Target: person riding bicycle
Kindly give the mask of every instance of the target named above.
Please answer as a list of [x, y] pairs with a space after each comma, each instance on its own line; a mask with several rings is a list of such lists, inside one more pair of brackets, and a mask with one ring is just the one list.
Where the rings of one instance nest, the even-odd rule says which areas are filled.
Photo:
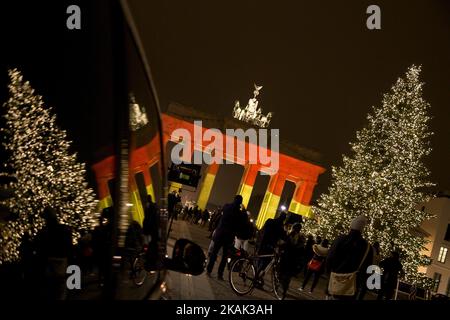
[[[273, 219], [272, 218], [267, 220], [264, 225], [260, 232], [258, 249], [257, 253], [260, 255], [273, 254], [278, 245], [279, 240], [287, 241], [288, 239], [287, 235], [284, 229], [284, 222], [286, 218], [286, 214], [283, 210], [277, 218]], [[259, 259], [257, 270], [258, 275], [265, 268], [270, 261], [270, 258]]]

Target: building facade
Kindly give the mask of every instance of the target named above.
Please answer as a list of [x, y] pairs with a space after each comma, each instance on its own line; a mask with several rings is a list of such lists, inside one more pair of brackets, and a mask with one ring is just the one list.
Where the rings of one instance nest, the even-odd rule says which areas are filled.
[[433, 263], [420, 271], [426, 272], [427, 276], [434, 280], [434, 285], [433, 292], [439, 294], [450, 296], [450, 211], [450, 194], [441, 194], [422, 205], [420, 209], [430, 213], [436, 217], [422, 223], [422, 229], [427, 233], [427, 237], [430, 242], [427, 244], [425, 254], [431, 257]]

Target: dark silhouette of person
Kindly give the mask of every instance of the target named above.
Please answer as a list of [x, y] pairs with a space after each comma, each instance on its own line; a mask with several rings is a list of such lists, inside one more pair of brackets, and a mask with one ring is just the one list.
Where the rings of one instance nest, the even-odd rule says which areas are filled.
[[45, 227], [37, 234], [38, 248], [38, 255], [40, 256], [45, 267], [45, 284], [46, 298], [49, 300], [64, 300], [66, 297], [66, 273], [69, 262], [72, 258], [73, 254], [72, 239], [72, 235], [71, 228], [58, 222], [57, 213], [52, 207], [46, 207], [43, 212], [43, 217], [45, 221]]
[[[35, 298], [42, 299], [46, 296], [44, 287], [46, 282], [45, 276], [46, 264], [46, 259], [39, 253], [40, 245], [38, 237], [33, 238], [27, 233], [23, 236], [20, 248], [21, 256], [21, 261], [23, 277], [24, 298], [34, 299]], [[12, 263], [11, 266], [15, 266]]]
[[229, 253], [232, 248], [234, 239], [235, 236], [240, 227], [241, 220], [241, 205], [243, 200], [241, 195], [236, 195], [233, 202], [225, 205], [223, 208], [223, 215], [214, 233], [212, 248], [209, 257], [209, 261], [207, 267], [207, 275], [210, 276], [214, 266], [219, 250], [222, 249], [222, 258], [218, 270], [218, 278], [223, 281], [223, 275]]
[[309, 292], [312, 293], [317, 285], [321, 275], [323, 274], [325, 267], [325, 262], [328, 251], [329, 242], [327, 239], [323, 239], [320, 244], [313, 244], [313, 251], [314, 253], [313, 258], [320, 267], [318, 269], [314, 270], [310, 267], [307, 268], [307, 272], [301, 287], [300, 286], [299, 290], [303, 291], [308, 283], [312, 275], [313, 281]]
[[[375, 265], [379, 266], [379, 265], [381, 258], [381, 250], [380, 245], [378, 241], [377, 241], [372, 244], [373, 251], [373, 255], [372, 264]], [[360, 300], [364, 300], [366, 294], [368, 289], [366, 285], [362, 285], [358, 293], [357, 299]], [[365, 272], [364, 272], [361, 274], [361, 278], [363, 283], [367, 283], [367, 281], [370, 276], [371, 275]]]
[[[364, 238], [363, 239], [362, 233], [367, 223], [367, 218], [363, 216], [358, 216], [352, 220], [350, 230], [348, 234], [339, 236], [333, 243], [328, 253], [326, 261], [326, 266], [328, 271], [338, 273], [350, 273], [358, 271], [358, 267], [361, 266], [357, 275], [356, 288], [356, 292], [354, 296], [334, 296], [335, 299], [355, 299], [357, 293], [364, 284], [365, 287], [364, 276], [368, 266], [372, 264], [373, 255], [372, 248]], [[364, 256], [368, 247], [370, 246], [368, 253], [364, 259]]]
[[253, 224], [250, 220], [250, 218], [249, 214], [244, 207], [241, 210], [239, 228], [237, 229], [235, 243], [235, 249], [240, 250], [242, 249], [246, 251], [248, 250], [248, 242], [252, 237], [254, 232], [253, 228]]
[[111, 269], [112, 257], [112, 241], [113, 225], [112, 221], [113, 217], [113, 209], [108, 207], [103, 209], [102, 213], [99, 219], [99, 225], [95, 227], [92, 236], [92, 243], [94, 256], [98, 269], [98, 278], [99, 284], [102, 288], [108, 280], [110, 273]]
[[307, 238], [305, 246], [305, 253], [304, 258], [302, 262], [301, 270], [303, 270], [304, 276], [305, 278], [308, 270], [308, 264], [314, 255], [313, 249], [313, 245], [315, 244], [314, 238], [312, 235], [308, 235]]
[[143, 228], [143, 233], [146, 238], [148, 243], [148, 247], [146, 255], [146, 270], [153, 270], [156, 266], [157, 261], [158, 257], [158, 247], [159, 235], [160, 223], [159, 216], [156, 204], [153, 203], [151, 195], [147, 195], [147, 202], [144, 215]]
[[125, 247], [128, 249], [132, 249], [136, 251], [141, 251], [144, 246], [143, 230], [139, 223], [136, 221], [132, 221], [127, 229], [125, 241]]
[[202, 222], [201, 226], [204, 227], [208, 222], [210, 218], [210, 214], [208, 210], [208, 209], [205, 208], [204, 212], [203, 210], [202, 218]]
[[[276, 249], [279, 241], [282, 240], [287, 241], [287, 235], [284, 229], [284, 222], [286, 218], [286, 213], [282, 211], [277, 218], [273, 219], [271, 218], [266, 221], [261, 231], [259, 242], [258, 251], [258, 255], [273, 254], [275, 249]], [[259, 259], [258, 268], [258, 273], [262, 271], [267, 265], [270, 261], [270, 258], [263, 259]]]
[[195, 224], [199, 223], [197, 222], [201, 219], [202, 213], [201, 215], [201, 211], [198, 206], [197, 204], [194, 208], [193, 212], [193, 216], [191, 222], [191, 223]]
[[285, 297], [292, 277], [295, 276], [298, 270], [299, 261], [304, 255], [305, 238], [300, 232], [303, 226], [299, 223], [294, 223], [291, 227], [286, 242], [282, 246], [281, 254], [280, 259], [280, 270], [279, 278], [281, 282], [283, 289], [283, 300]]
[[261, 234], [259, 244], [258, 254], [271, 254], [277, 245], [278, 241], [288, 239], [284, 229], [284, 223], [286, 216], [286, 212], [281, 212], [277, 218], [273, 219], [271, 218], [266, 221], [261, 231]]
[[381, 286], [377, 299], [380, 300], [391, 300], [394, 294], [396, 288], [399, 275], [403, 272], [403, 267], [400, 261], [399, 253], [394, 250], [389, 257], [381, 261], [379, 265], [383, 270]]
[[169, 218], [176, 218], [176, 214], [175, 209], [176, 209], [176, 205], [181, 202], [181, 197], [180, 192], [181, 194], [181, 189], [179, 189], [178, 192], [175, 190], [171, 192], [168, 196], [168, 206]]
[[147, 195], [147, 200], [144, 212], [143, 229], [143, 233], [146, 238], [146, 242], [150, 244], [150, 241], [153, 236], [157, 236], [158, 232], [157, 215], [157, 209], [156, 204], [152, 201], [152, 197], [151, 195]]
[[214, 232], [217, 228], [220, 223], [223, 213], [222, 208], [221, 208], [217, 210], [213, 216], [210, 222], [209, 230], [210, 232], [209, 238], [212, 239], [213, 237]]

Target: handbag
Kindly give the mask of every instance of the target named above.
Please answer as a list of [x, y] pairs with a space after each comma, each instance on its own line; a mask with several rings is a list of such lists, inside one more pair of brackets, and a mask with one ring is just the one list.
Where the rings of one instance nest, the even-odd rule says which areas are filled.
[[328, 291], [330, 295], [345, 296], [351, 296], [355, 295], [356, 291], [356, 281], [357, 275], [368, 254], [370, 248], [370, 244], [368, 243], [367, 249], [359, 266], [356, 271], [349, 273], [339, 273], [331, 272], [328, 287]]
[[317, 260], [319, 259], [312, 258], [308, 264], [308, 269], [312, 271], [317, 272], [321, 270], [323, 261]]

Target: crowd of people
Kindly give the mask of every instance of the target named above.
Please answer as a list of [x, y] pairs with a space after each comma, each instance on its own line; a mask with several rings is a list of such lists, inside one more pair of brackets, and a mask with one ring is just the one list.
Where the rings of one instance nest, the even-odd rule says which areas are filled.
[[[81, 288], [92, 284], [98, 288], [98, 298], [106, 298], [110, 291], [112, 272], [113, 242], [113, 222], [114, 216], [112, 207], [103, 209], [96, 227], [92, 230], [82, 230], [80, 239], [75, 246], [73, 242], [73, 234], [70, 226], [58, 222], [57, 211], [51, 207], [46, 207], [42, 214], [45, 224], [44, 228], [32, 239], [25, 236], [22, 242], [20, 262], [15, 268], [17, 276], [11, 286], [19, 288], [21, 294], [29, 295], [33, 299], [56, 300], [65, 300], [70, 298], [66, 281], [68, 276], [67, 269], [69, 265], [80, 266]], [[131, 222], [126, 233], [125, 248], [139, 253], [146, 248], [146, 268], [150, 270], [156, 266], [159, 235], [159, 218], [157, 207], [149, 195], [145, 204], [145, 215], [142, 225], [135, 221]]]
[[[227, 204], [211, 217], [210, 224], [211, 240], [208, 253], [207, 276], [211, 276], [218, 255], [221, 250], [222, 257], [217, 270], [217, 278], [223, 280], [224, 272], [227, 261], [236, 249], [249, 251], [249, 241], [255, 239], [256, 251], [257, 255], [273, 254], [276, 249], [280, 254], [280, 276], [286, 293], [292, 278], [301, 275], [300, 287], [296, 289], [303, 292], [308, 286], [311, 294], [318, 285], [319, 281], [324, 281], [325, 287], [323, 294], [326, 299], [353, 299], [364, 300], [368, 289], [366, 283], [370, 274], [366, 273], [367, 267], [371, 265], [377, 265], [383, 270], [380, 276], [382, 288], [373, 290], [379, 300], [392, 300], [397, 285], [397, 281], [403, 270], [398, 252], [392, 252], [388, 258], [381, 260], [380, 246], [378, 242], [372, 244], [363, 238], [363, 233], [368, 221], [364, 216], [356, 217], [351, 223], [350, 230], [337, 238], [331, 243], [328, 239], [323, 239], [319, 236], [306, 235], [302, 233], [302, 221], [290, 223], [286, 212], [280, 212], [277, 217], [268, 219], [261, 230], [257, 231], [242, 203], [242, 197], [238, 194], [232, 203]], [[257, 269], [262, 271], [271, 259], [259, 259]]]
[[[273, 254], [276, 249], [280, 256], [280, 275], [286, 294], [292, 278], [301, 276], [300, 287], [296, 290], [314, 292], [321, 280], [325, 282], [324, 296], [329, 299], [364, 299], [368, 289], [366, 283], [369, 276], [365, 271], [369, 265], [377, 265], [382, 269], [381, 288], [376, 292], [377, 298], [389, 300], [393, 298], [398, 278], [403, 272], [399, 252], [392, 252], [386, 259], [381, 259], [382, 254], [379, 242], [369, 243], [362, 235], [368, 220], [363, 216], [356, 217], [351, 223], [349, 231], [331, 242], [318, 236], [315, 237], [302, 233], [302, 220], [292, 220], [287, 213], [282, 211], [275, 217], [267, 220], [259, 232], [249, 213], [243, 205], [242, 196], [236, 195], [233, 201], [214, 211], [200, 210], [198, 206], [181, 206], [181, 191], [174, 191], [169, 196], [169, 218], [180, 219], [204, 228], [208, 228], [210, 241], [206, 271], [210, 278], [220, 253], [221, 259], [217, 269], [217, 278], [223, 280], [226, 267], [230, 257], [237, 251], [260, 255]], [[100, 217], [98, 226], [93, 230], [84, 232], [76, 247], [72, 243], [72, 233], [69, 227], [58, 222], [56, 211], [48, 207], [43, 214], [46, 224], [33, 241], [24, 239], [22, 265], [23, 277], [28, 286], [43, 289], [42, 296], [52, 300], [66, 298], [67, 294], [65, 279], [67, 266], [71, 264], [80, 265], [83, 274], [95, 276], [100, 287], [109, 283], [112, 248], [113, 216], [111, 208], [104, 209]], [[125, 247], [139, 253], [145, 249], [146, 255], [146, 269], [151, 270], [156, 264], [159, 236], [159, 216], [156, 204], [150, 195], [146, 199], [143, 224], [132, 222], [126, 234]], [[257, 271], [263, 270], [270, 260], [260, 259], [257, 266]], [[342, 288], [342, 283], [347, 283], [351, 286]]]
[[100, 288], [108, 283], [109, 269], [109, 259], [112, 254], [111, 236], [112, 230], [111, 226], [112, 212], [109, 208], [104, 210], [99, 218], [98, 226], [93, 230], [82, 230], [80, 241], [74, 246], [72, 229], [68, 226], [59, 222], [57, 216], [57, 210], [51, 207], [46, 207], [41, 214], [46, 226], [40, 230], [34, 238], [24, 237], [21, 247], [21, 259], [16, 268], [21, 274], [14, 285], [22, 289], [21, 294], [29, 295], [32, 299], [57, 300], [64, 300], [68, 298], [68, 293], [66, 281], [68, 265], [79, 265], [83, 282], [88, 276], [95, 277]]

